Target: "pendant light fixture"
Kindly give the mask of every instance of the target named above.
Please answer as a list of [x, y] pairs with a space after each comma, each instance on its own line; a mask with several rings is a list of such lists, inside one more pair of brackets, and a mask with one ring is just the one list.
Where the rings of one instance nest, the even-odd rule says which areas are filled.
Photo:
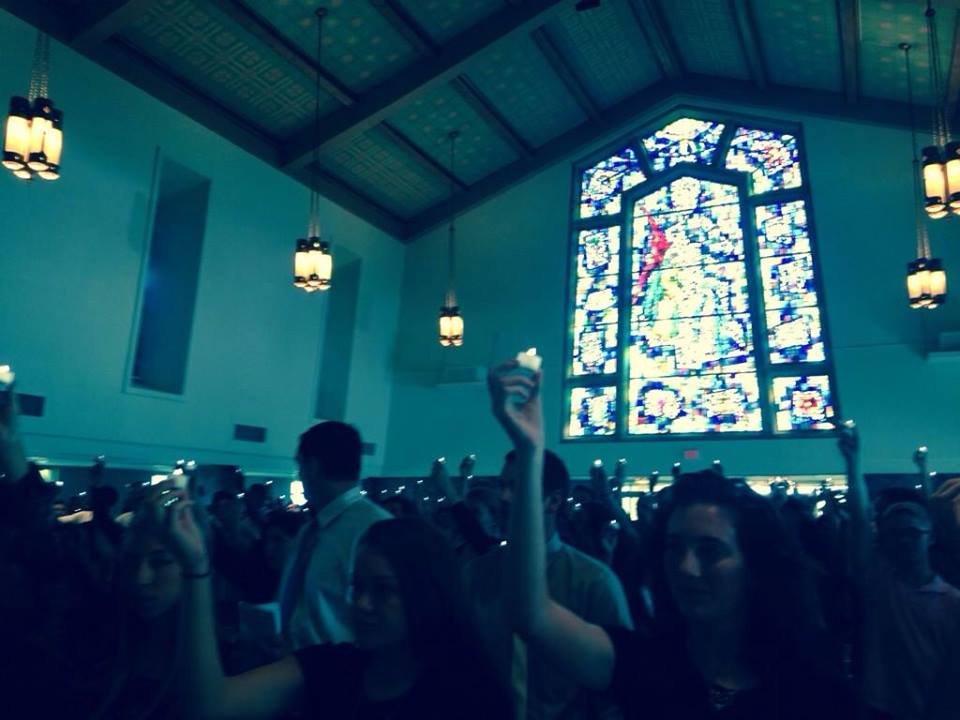
[[[904, 53], [908, 92], [908, 100], [911, 128], [911, 150], [913, 167], [914, 205], [915, 214], [917, 255], [916, 259], [908, 264], [907, 275], [907, 287], [910, 306], [915, 309], [935, 309], [946, 301], [946, 274], [940, 259], [932, 258], [926, 218], [921, 206], [919, 161], [916, 156], [916, 132], [914, 116], [912, 77], [909, 52], [912, 47], [907, 43], [902, 43], [899, 47]], [[925, 190], [927, 212], [929, 216], [929, 197]], [[926, 165], [923, 171], [926, 179]]]
[[[311, 171], [310, 198], [307, 237], [297, 240], [294, 261], [294, 286], [311, 293], [320, 290], [330, 290], [333, 264], [329, 243], [321, 238], [319, 211], [320, 200], [318, 191], [320, 162], [319, 155], [319, 147], [315, 142]], [[326, 8], [321, 7], [316, 10], [318, 28], [317, 71], [314, 125], [315, 137], [319, 139], [320, 129], [320, 104], [321, 90], [320, 75], [322, 55], [322, 24], [327, 12]]]
[[9, 114], [6, 121], [4, 136], [3, 166], [10, 170], [18, 178], [28, 180], [37, 175], [45, 180], [57, 180], [60, 176], [60, 165], [63, 143], [63, 112], [57, 109], [49, 98], [49, 36], [38, 32], [35, 48], [28, 97], [15, 96], [11, 98]]
[[453, 207], [455, 168], [455, 145], [460, 132], [454, 130], [449, 133], [450, 149], [450, 216], [448, 228], [448, 289], [446, 293], [444, 304], [440, 311], [439, 320], [439, 343], [445, 347], [459, 347], [463, 345], [464, 323], [456, 298], [454, 285], [455, 277], [455, 213]]
[[932, 219], [942, 219], [951, 213], [960, 215], [960, 142], [952, 141], [949, 124], [936, 20], [936, 12], [932, 4], [932, 0], [928, 0], [925, 13], [929, 55], [930, 79], [930, 90], [932, 101], [932, 144], [922, 149], [922, 174], [925, 212]]

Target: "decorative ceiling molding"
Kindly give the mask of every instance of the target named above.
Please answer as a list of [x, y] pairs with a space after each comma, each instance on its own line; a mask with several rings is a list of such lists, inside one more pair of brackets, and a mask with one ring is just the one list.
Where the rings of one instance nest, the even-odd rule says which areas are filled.
[[439, 54], [441, 49], [425, 29], [400, 5], [394, 0], [370, 0], [372, 6], [378, 11], [397, 33], [401, 35], [408, 43], [422, 54], [428, 56], [434, 56]]
[[441, 47], [437, 55], [412, 67], [389, 79], [367, 93], [353, 106], [333, 113], [325, 118], [318, 137], [312, 128], [303, 130], [285, 144], [281, 154], [281, 162], [284, 167], [300, 164], [307, 160], [315, 147], [323, 147], [334, 142], [342, 142], [378, 124], [411, 97], [441, 83], [447, 82], [463, 72], [466, 64], [493, 44], [541, 25], [562, 6], [562, 0], [530, 0], [522, 5], [510, 5], [486, 18]]

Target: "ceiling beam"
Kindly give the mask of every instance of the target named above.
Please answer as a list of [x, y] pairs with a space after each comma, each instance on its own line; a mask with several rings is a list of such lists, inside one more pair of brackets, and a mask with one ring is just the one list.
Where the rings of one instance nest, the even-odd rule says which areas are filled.
[[[865, 98], [856, 104], [846, 103], [843, 94], [795, 87], [770, 86], [760, 95], [752, 82], [697, 75], [690, 75], [680, 82], [672, 82], [665, 79], [604, 110], [601, 118], [587, 121], [537, 149], [533, 156], [520, 159], [477, 182], [453, 199], [453, 212], [460, 214], [503, 192], [528, 177], [621, 130], [626, 130], [679, 105], [713, 103], [723, 106], [731, 105], [766, 110], [771, 109], [801, 115], [811, 115], [905, 128], [909, 128], [909, 111], [906, 103]], [[408, 223], [406, 241], [410, 241], [444, 222], [451, 209], [446, 201], [419, 214]]]
[[330, 73], [322, 69], [317, 63], [317, 59], [304, 52], [297, 44], [291, 41], [271, 23], [240, 0], [207, 0], [207, 2], [251, 35], [255, 37], [286, 63], [291, 65], [312, 82], [316, 83], [319, 75], [319, 83], [322, 91], [329, 95], [342, 105], [348, 107], [356, 103], [356, 98], [346, 86]]
[[389, 123], [384, 122], [378, 127], [386, 136], [420, 164], [430, 171], [440, 175], [461, 190], [466, 189], [467, 185], [452, 174], [448, 168], [444, 166], [421, 148], [408, 137]]
[[400, 5], [394, 0], [370, 0], [371, 4], [391, 26], [399, 34], [413, 47], [423, 55], [432, 56], [439, 54], [440, 47], [423, 27]]
[[769, 83], [769, 75], [764, 58], [760, 36], [758, 31], [751, 1], [747, 0], [730, 0], [730, 7], [735, 20], [735, 25], [740, 45], [753, 82], [761, 90], [766, 88]]
[[667, 23], [660, 8], [654, 0], [628, 0], [629, 7], [643, 36], [659, 67], [663, 77], [676, 80], [681, 78], [686, 72], [684, 64], [671, 34]]
[[79, 27], [73, 34], [69, 41], [70, 45], [79, 50], [95, 46], [109, 39], [131, 24], [138, 18], [143, 16], [149, 9], [154, 0], [114, 0], [105, 7], [86, 13], [89, 17], [82, 17], [77, 20]]
[[840, 46], [843, 69], [843, 77], [844, 91], [847, 102], [856, 103], [860, 97], [859, 58], [859, 25], [860, 21], [859, 0], [836, 0], [836, 11], [840, 40]]
[[535, 29], [531, 36], [543, 56], [551, 68], [573, 98], [589, 118], [597, 118], [600, 114], [601, 108], [590, 94], [586, 86], [572, 65], [562, 53], [545, 26]]
[[344, 141], [376, 125], [415, 95], [452, 79], [463, 72], [465, 66], [482, 52], [498, 42], [525, 33], [547, 21], [550, 14], [562, 7], [562, 0], [529, 0], [522, 5], [507, 6], [477, 23], [441, 47], [437, 55], [426, 61], [419, 62], [388, 79], [360, 98], [354, 106], [337, 111], [325, 118], [318, 136], [313, 128], [305, 129], [294, 135], [283, 147], [281, 161], [284, 166], [299, 164], [308, 159], [314, 148]]
[[486, 123], [504, 141], [521, 157], [530, 156], [533, 152], [529, 144], [523, 139], [515, 128], [477, 86], [465, 75], [460, 75], [452, 81], [452, 85], [467, 103]]

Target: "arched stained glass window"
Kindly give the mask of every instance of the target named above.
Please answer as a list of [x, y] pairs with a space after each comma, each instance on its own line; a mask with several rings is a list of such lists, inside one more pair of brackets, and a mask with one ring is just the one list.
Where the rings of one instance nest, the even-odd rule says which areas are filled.
[[819, 289], [799, 132], [731, 118], [681, 116], [613, 148], [577, 168], [575, 180], [579, 195], [574, 206], [571, 307], [563, 434], [570, 439], [729, 435], [766, 436], [823, 432], [835, 428], [836, 394]]

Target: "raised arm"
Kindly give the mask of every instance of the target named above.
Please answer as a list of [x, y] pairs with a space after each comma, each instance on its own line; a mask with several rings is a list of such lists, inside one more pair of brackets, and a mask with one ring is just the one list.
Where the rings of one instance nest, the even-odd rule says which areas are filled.
[[278, 717], [292, 707], [304, 686], [299, 664], [293, 656], [234, 677], [225, 677], [220, 660], [214, 622], [210, 564], [202, 534], [194, 520], [190, 502], [178, 491], [167, 490], [148, 500], [151, 509], [165, 525], [169, 544], [181, 563], [184, 576], [184, 645], [183, 686], [188, 717], [206, 720], [262, 720]]
[[586, 622], [551, 599], [548, 592], [546, 577], [546, 552], [543, 522], [542, 473], [544, 440], [539, 373], [532, 377], [517, 372], [518, 364], [512, 360], [491, 371], [488, 381], [494, 414], [512, 441], [516, 452], [517, 483], [514, 492], [508, 532], [506, 587], [511, 589], [507, 604], [515, 630], [550, 656], [558, 667], [582, 685], [597, 690], [607, 690], [612, 679], [615, 649], [603, 628]]
[[12, 384], [9, 389], [0, 393], [0, 482], [14, 483], [25, 477], [29, 470], [29, 465], [26, 459], [24, 449], [17, 430], [17, 404], [14, 388]]
[[847, 497], [847, 507], [850, 519], [850, 532], [848, 564], [852, 579], [861, 585], [864, 581], [870, 564], [873, 546], [871, 519], [872, 511], [868, 492], [860, 469], [860, 454], [859, 435], [851, 420], [841, 427], [838, 445], [844, 460], [848, 484]]

